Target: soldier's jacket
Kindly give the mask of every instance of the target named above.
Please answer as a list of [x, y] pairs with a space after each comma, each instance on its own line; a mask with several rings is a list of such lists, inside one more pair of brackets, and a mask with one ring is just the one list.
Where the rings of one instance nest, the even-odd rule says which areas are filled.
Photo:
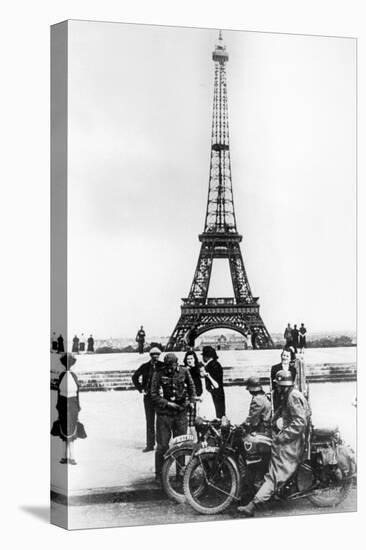
[[[189, 402], [193, 403], [196, 396], [194, 383], [188, 369], [185, 367], [178, 366], [176, 370], [170, 375], [167, 373], [167, 369], [163, 368], [155, 372], [152, 379], [151, 388], [151, 398], [157, 414], [175, 416], [185, 411]], [[179, 409], [172, 408], [167, 404], [170, 402], [179, 405]]]
[[287, 444], [296, 441], [302, 440], [308, 426], [311, 414], [310, 408], [306, 399], [302, 393], [295, 389], [292, 389], [288, 394], [286, 400], [280, 404], [278, 413], [282, 418], [283, 422], [283, 426], [276, 438], [276, 443], [283, 444]]
[[269, 435], [271, 430], [271, 403], [267, 397], [264, 393], [260, 393], [256, 395], [253, 395], [250, 406], [249, 411], [248, 417], [246, 419], [245, 423], [249, 425], [253, 431], [261, 433], [265, 433]]
[[303, 457], [306, 431], [310, 420], [310, 409], [306, 399], [301, 392], [292, 388], [289, 393], [285, 396], [275, 416], [279, 413], [283, 420], [283, 426], [279, 433], [273, 440], [271, 456], [268, 471], [264, 478], [264, 482], [258, 491], [253, 500], [256, 504], [268, 501], [276, 490], [278, 490], [291, 476], [296, 470]]

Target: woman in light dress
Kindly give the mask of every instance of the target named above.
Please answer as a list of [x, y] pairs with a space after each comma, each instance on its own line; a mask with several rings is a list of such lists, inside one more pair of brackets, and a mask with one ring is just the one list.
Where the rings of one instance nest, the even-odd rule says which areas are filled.
[[197, 415], [204, 419], [208, 420], [212, 420], [216, 418], [216, 413], [211, 393], [207, 389], [206, 380], [209, 379], [214, 388], [217, 384], [210, 376], [205, 369], [203, 365], [200, 365], [200, 375], [202, 388], [202, 392], [197, 403]]

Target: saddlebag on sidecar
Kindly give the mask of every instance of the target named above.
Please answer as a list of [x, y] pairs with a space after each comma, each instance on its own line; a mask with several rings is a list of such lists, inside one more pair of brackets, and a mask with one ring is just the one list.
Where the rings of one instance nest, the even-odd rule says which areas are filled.
[[355, 456], [353, 450], [349, 446], [344, 444], [340, 436], [338, 427], [333, 428], [316, 428], [312, 430], [311, 439], [311, 454], [316, 457], [316, 462], [324, 466], [329, 466], [335, 468], [339, 468], [344, 476], [348, 477], [354, 474], [356, 469]]

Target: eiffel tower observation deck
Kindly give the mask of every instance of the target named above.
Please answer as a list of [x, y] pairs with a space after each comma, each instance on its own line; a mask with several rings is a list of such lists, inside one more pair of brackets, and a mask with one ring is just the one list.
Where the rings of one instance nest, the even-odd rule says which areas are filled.
[[[187, 334], [194, 329], [196, 336], [213, 329], [221, 328], [234, 330], [246, 336], [251, 333], [255, 348], [273, 347], [273, 342], [260, 316], [258, 298], [253, 296], [246, 272], [240, 248], [242, 237], [237, 230], [232, 185], [229, 134], [228, 105], [226, 74], [226, 67], [229, 57], [220, 31], [217, 43], [212, 55], [214, 63], [214, 94], [213, 99], [209, 185], [204, 230], [199, 236], [201, 247], [197, 265], [188, 297], [184, 299], [181, 308], [181, 315], [167, 345], [166, 350], [180, 350], [186, 347]], [[234, 294], [233, 298], [224, 297], [208, 298], [208, 292], [214, 258], [228, 258]]]

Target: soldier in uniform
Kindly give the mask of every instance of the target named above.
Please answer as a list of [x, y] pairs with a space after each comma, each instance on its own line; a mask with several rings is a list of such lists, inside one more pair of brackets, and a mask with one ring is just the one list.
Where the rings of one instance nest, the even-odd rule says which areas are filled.
[[270, 401], [263, 391], [259, 378], [255, 377], [250, 377], [246, 383], [246, 387], [252, 397], [248, 416], [243, 424], [243, 426], [252, 432], [263, 433], [266, 435], [270, 436], [271, 432], [271, 405]]
[[145, 337], [146, 335], [142, 325], [137, 333], [136, 340], [136, 341], [138, 344], [138, 352], [139, 354], [143, 354], [144, 350]]
[[282, 416], [283, 423], [283, 427], [273, 439], [272, 448], [272, 452], [268, 472], [264, 477], [264, 481], [251, 502], [247, 505], [238, 507], [238, 511], [249, 517], [254, 515], [257, 506], [269, 500], [272, 496], [295, 472], [302, 458], [304, 450], [306, 434], [310, 419], [310, 409], [306, 399], [303, 394], [294, 388], [294, 382], [290, 371], [279, 371], [276, 376], [276, 385], [278, 386], [281, 399], [280, 406], [273, 420]]
[[194, 384], [187, 368], [178, 366], [178, 357], [173, 353], [167, 353], [164, 358], [164, 366], [159, 370], [154, 373], [151, 385], [151, 398], [157, 415], [156, 428], [156, 433], [157, 447], [155, 457], [155, 471], [156, 479], [160, 481], [161, 472], [164, 459], [164, 455], [168, 448], [171, 436], [175, 437], [187, 433], [187, 406], [193, 406], [196, 397]]
[[150, 360], [146, 363], [142, 364], [134, 373], [132, 377], [132, 381], [137, 390], [144, 395], [144, 406], [146, 422], [146, 446], [142, 452], [148, 452], [154, 450], [155, 440], [155, 411], [151, 397], [151, 384], [154, 372], [162, 368], [164, 364], [159, 359], [161, 352], [157, 346], [150, 349]]

